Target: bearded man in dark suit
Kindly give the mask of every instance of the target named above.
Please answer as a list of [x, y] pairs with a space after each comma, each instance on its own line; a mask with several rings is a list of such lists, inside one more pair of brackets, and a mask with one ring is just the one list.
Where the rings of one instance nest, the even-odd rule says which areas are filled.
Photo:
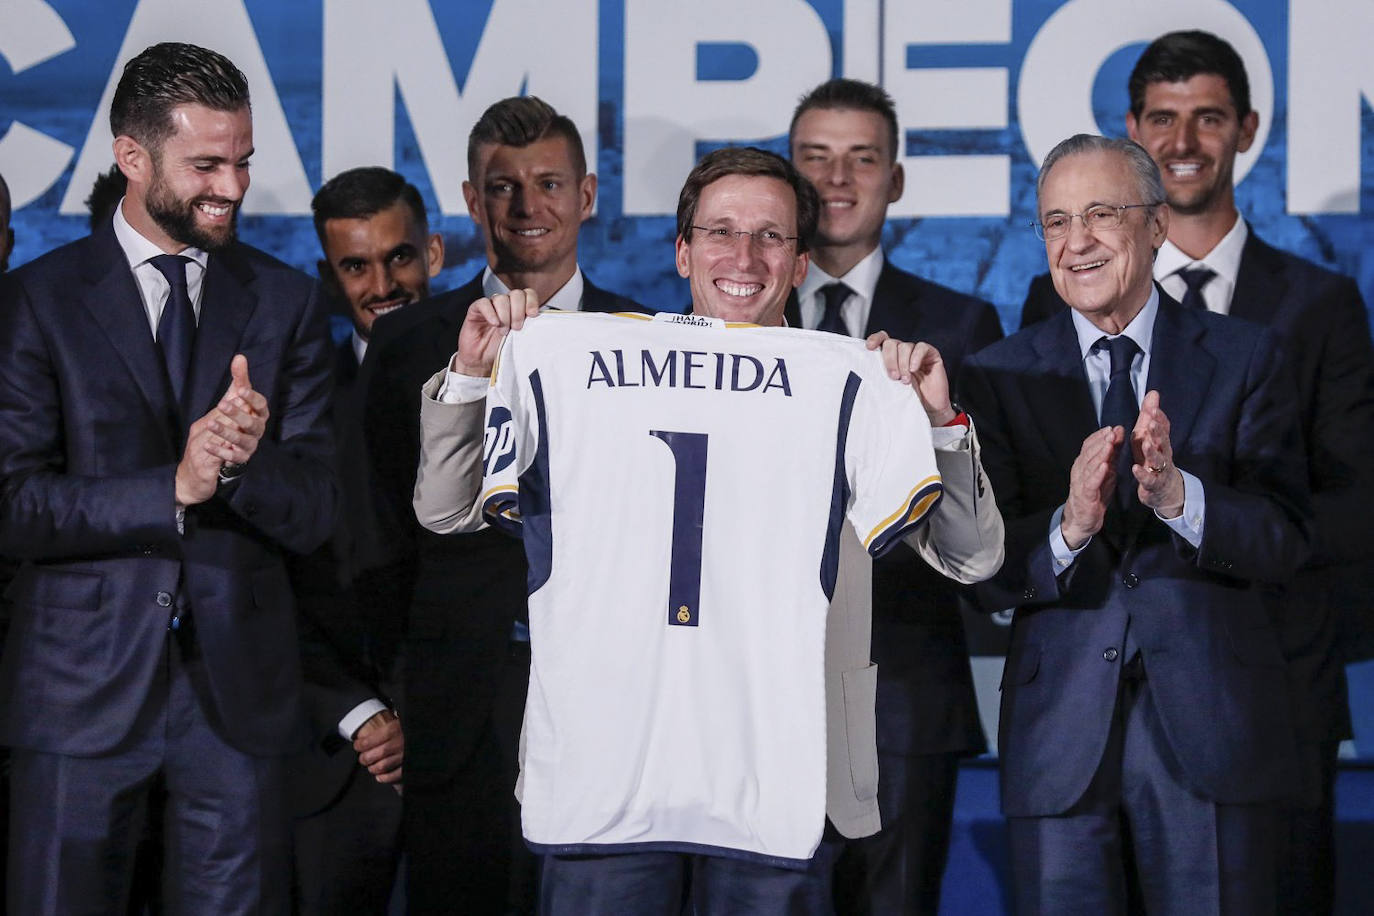
[[331, 532], [336, 495], [329, 428], [330, 349], [315, 285], [308, 277], [235, 240], [235, 217], [246, 189], [253, 144], [247, 80], [218, 53], [184, 44], [159, 44], [128, 62], [110, 108], [116, 162], [129, 181], [127, 194], [110, 221], [89, 237], [54, 251], [8, 276], [0, 290], [0, 553], [23, 560], [8, 593], [13, 616], [0, 669], [0, 741], [14, 747], [9, 909], [28, 914], [122, 910], [150, 797], [165, 795], [166, 904], [172, 912], [256, 913], [285, 911], [290, 842], [283, 758], [303, 740], [300, 663], [283, 551], [309, 552]]

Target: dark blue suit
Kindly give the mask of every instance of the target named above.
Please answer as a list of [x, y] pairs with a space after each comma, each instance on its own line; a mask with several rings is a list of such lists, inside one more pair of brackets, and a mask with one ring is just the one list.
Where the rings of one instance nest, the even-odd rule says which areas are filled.
[[[300, 666], [283, 550], [310, 551], [331, 532], [336, 494], [331, 464], [329, 343], [312, 280], [255, 250], [236, 243], [209, 257], [184, 416], [174, 402], [139, 292], [110, 225], [90, 237], [56, 250], [0, 280], [0, 553], [24, 560], [7, 592], [13, 616], [0, 669], [0, 741], [30, 753], [110, 760], [163, 753], [177, 735], [205, 735], [253, 759], [277, 759], [301, 740]], [[242, 477], [186, 511], [184, 536], [175, 527], [173, 478], [190, 422], [212, 408], [229, 385], [229, 363], [236, 352], [247, 356], [252, 384], [269, 402], [266, 432]], [[17, 853], [11, 875], [26, 874], [25, 896], [10, 882], [15, 910], [40, 912], [33, 893], [56, 880], [64, 895], [85, 892], [107, 902], [120, 899], [121, 863], [98, 851], [62, 857], [81, 874], [35, 875], [37, 847]], [[20, 793], [17, 751], [15, 820], [58, 817], [54, 829], [97, 818], [97, 812], [40, 810], [55, 800]], [[114, 824], [114, 857], [123, 856], [128, 824]], [[191, 723], [163, 721], [173, 707], [193, 713]], [[168, 620], [178, 611], [191, 624], [171, 635]], [[86, 874], [82, 864], [106, 868], [106, 875]], [[226, 824], [222, 846], [236, 840]]]
[[[481, 273], [466, 284], [377, 320], [362, 371], [365, 433], [381, 542], [391, 564], [415, 568], [407, 626], [405, 657], [406, 739], [404, 839], [407, 852], [407, 894], [411, 913], [498, 912], [533, 904], [533, 863], [520, 838], [514, 785], [517, 774], [516, 750], [529, 674], [529, 644], [511, 642], [513, 622], [526, 617], [526, 563], [521, 543], [492, 529], [469, 534], [436, 535], [418, 526], [412, 505], [420, 438], [419, 410], [421, 385], [450, 362], [468, 306], [483, 295]], [[645, 311], [637, 303], [596, 287], [584, 277], [584, 311]]]
[[[1251, 231], [1244, 246], [1229, 314], [1275, 328], [1296, 383], [1316, 527], [1314, 555], [1285, 590], [1279, 630], [1292, 685], [1294, 714], [1304, 755], [1302, 795], [1286, 857], [1284, 890], [1290, 907], [1311, 907], [1313, 912], [1329, 911], [1334, 895], [1333, 785], [1337, 744], [1352, 734], [1344, 667], [1347, 661], [1368, 655], [1374, 635], [1374, 493], [1374, 360], [1365, 305], [1353, 280], [1268, 245]], [[1066, 307], [1045, 274], [1032, 281], [1022, 313], [1023, 328]]]
[[[878, 666], [876, 733], [879, 758], [879, 807], [883, 828], [878, 834], [848, 843], [836, 866], [835, 902], [840, 912], [936, 912], [941, 882], [947, 856], [959, 757], [976, 755], [986, 750], [959, 607], [960, 587], [933, 569], [903, 543], [873, 564], [872, 660]], [[912, 275], [885, 261], [874, 290], [865, 336], [881, 330], [900, 340], [929, 342], [940, 351], [951, 384], [968, 356], [1003, 337], [996, 310], [988, 303]], [[802, 326], [795, 292], [789, 299], [786, 317], [791, 326]]]
[[[1000, 573], [977, 590], [985, 609], [1017, 607], [1004, 677], [1000, 733], [1002, 806], [1009, 818], [1053, 818], [1090, 798], [1121, 736], [1117, 714], [1123, 683], [1127, 624], [1141, 658], [1153, 712], [1150, 723], [1152, 747], [1191, 795], [1222, 806], [1276, 803], [1291, 792], [1296, 774], [1295, 739], [1272, 597], [1262, 586], [1287, 580], [1307, 557], [1311, 541], [1307, 492], [1295, 401], [1272, 335], [1249, 323], [1186, 310], [1162, 293], [1154, 333], [1147, 390], [1157, 389], [1170, 424], [1174, 463], [1203, 481], [1207, 514], [1200, 548], [1195, 549], [1136, 502], [1130, 512], [1112, 514], [1067, 572], [1055, 577], [1048, 536], [1052, 513], [1067, 497], [1070, 469], [1085, 439], [1098, 426], [1070, 313], [1065, 311], [978, 354], [967, 362], [959, 390], [983, 438], [983, 461], [1007, 524], [1006, 560]], [[1129, 756], [1110, 774], [1137, 765]], [[1087, 858], [1080, 866], [1092, 872], [1100, 863]], [[1183, 837], [1163, 836], [1165, 848]], [[1076, 902], [1062, 899], [1064, 913]]]

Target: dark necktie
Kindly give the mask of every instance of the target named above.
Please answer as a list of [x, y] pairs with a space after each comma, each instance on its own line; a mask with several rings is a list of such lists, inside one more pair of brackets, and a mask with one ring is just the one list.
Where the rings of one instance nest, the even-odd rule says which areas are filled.
[[1139, 407], [1132, 384], [1130, 373], [1134, 356], [1140, 351], [1138, 345], [1129, 337], [1122, 335], [1115, 338], [1102, 337], [1095, 343], [1095, 348], [1107, 351], [1110, 357], [1110, 379], [1101, 407], [1101, 426], [1123, 426], [1126, 436], [1118, 450], [1116, 463], [1118, 504], [1123, 508], [1130, 505], [1131, 495], [1136, 491], [1136, 483], [1130, 469], [1133, 463], [1130, 437], [1139, 413]]
[[1177, 275], [1186, 283], [1186, 291], [1180, 303], [1186, 308], [1202, 310], [1207, 311], [1207, 306], [1202, 294], [1202, 290], [1210, 280], [1216, 276], [1215, 272], [1205, 267], [1179, 269]]
[[151, 259], [150, 263], [166, 278], [170, 286], [170, 291], [158, 322], [156, 336], [176, 401], [180, 406], [188, 374], [196, 326], [196, 321], [188, 290], [186, 271], [187, 258], [176, 255], [161, 255]]
[[823, 314], [816, 329], [848, 336], [850, 332], [841, 317], [841, 307], [853, 291], [842, 282], [835, 282], [823, 286], [819, 290], [825, 301]]

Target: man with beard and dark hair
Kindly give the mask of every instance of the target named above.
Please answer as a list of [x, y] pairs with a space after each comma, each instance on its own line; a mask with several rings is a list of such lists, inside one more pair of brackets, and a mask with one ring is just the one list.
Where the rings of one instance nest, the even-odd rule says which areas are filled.
[[403, 839], [407, 854], [407, 891], [410, 913], [523, 912], [534, 909], [534, 860], [520, 839], [519, 810], [512, 793], [517, 773], [516, 755], [530, 664], [525, 587], [527, 567], [520, 543], [494, 531], [439, 536], [418, 527], [411, 504], [418, 462], [420, 386], [446, 364], [469, 305], [480, 298], [527, 287], [535, 289], [543, 303], [558, 309], [612, 312], [645, 310], [638, 304], [594, 286], [578, 265], [577, 244], [580, 225], [591, 216], [597, 187], [595, 175], [588, 173], [581, 140], [573, 122], [536, 97], [514, 97], [490, 105], [469, 134], [469, 177], [462, 187], [471, 216], [483, 232], [487, 265], [466, 285], [376, 320], [361, 376], [365, 434], [380, 541], [390, 552], [382, 561], [415, 568], [405, 644], [406, 760]]
[[[1237, 212], [1234, 189], [1234, 160], [1254, 143], [1259, 115], [1250, 106], [1249, 84], [1242, 59], [1226, 41], [1206, 31], [1179, 31], [1160, 36], [1145, 49], [1129, 77], [1128, 132], [1158, 164], [1171, 214], [1167, 238], [1154, 263], [1153, 276], [1167, 293], [1198, 309], [1255, 321], [1279, 330], [1301, 407], [1307, 478], [1314, 497], [1317, 537], [1315, 552], [1283, 594], [1280, 630], [1299, 730], [1303, 782], [1285, 815], [1279, 912], [1330, 912], [1335, 904], [1334, 786], [1339, 743], [1352, 734], [1344, 665], [1354, 652], [1344, 636], [1370, 626], [1374, 587], [1370, 574], [1374, 535], [1368, 508], [1374, 500], [1374, 358], [1365, 303], [1353, 280], [1266, 244]], [[1023, 310], [1023, 327], [1065, 307], [1046, 276], [1034, 280]]]
[[0, 742], [13, 747], [9, 908], [16, 913], [123, 912], [128, 901], [136, 845], [148, 818], [161, 815], [166, 839], [165, 903], [172, 913], [284, 913], [288, 906], [289, 832], [283, 758], [303, 740], [300, 664], [283, 553], [313, 551], [332, 531], [336, 495], [328, 421], [330, 348], [324, 316], [311, 279], [235, 239], [235, 216], [249, 182], [252, 129], [247, 82], [224, 56], [195, 46], [169, 43], [152, 46], [127, 63], [110, 111], [115, 161], [128, 180], [127, 196], [95, 234], [39, 258], [0, 281], [0, 552], [22, 560], [8, 594], [12, 618], [0, 672]]

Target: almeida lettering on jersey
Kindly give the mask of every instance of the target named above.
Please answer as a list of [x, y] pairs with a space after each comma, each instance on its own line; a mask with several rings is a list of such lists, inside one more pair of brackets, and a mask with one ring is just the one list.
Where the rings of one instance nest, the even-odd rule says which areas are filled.
[[776, 391], [787, 397], [792, 397], [786, 361], [776, 356], [768, 366], [759, 358], [746, 354], [684, 350], [651, 350], [646, 348], [629, 354], [620, 349], [591, 351], [587, 383], [589, 389], [598, 384], [608, 387], [660, 387], [741, 392], [758, 391], [765, 393]]

